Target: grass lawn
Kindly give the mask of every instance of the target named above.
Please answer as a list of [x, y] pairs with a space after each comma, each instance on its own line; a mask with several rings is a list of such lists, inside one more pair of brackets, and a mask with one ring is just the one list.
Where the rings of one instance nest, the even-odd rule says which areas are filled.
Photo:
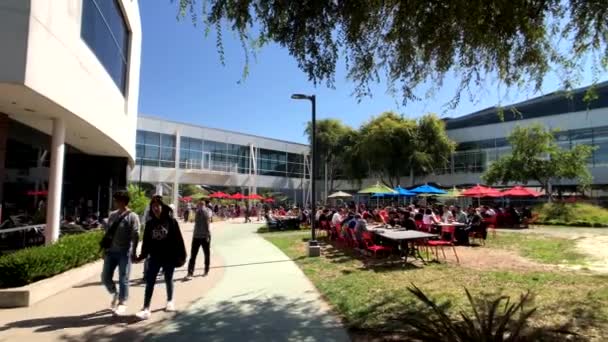
[[[500, 292], [515, 297], [528, 290], [535, 294], [535, 304], [539, 310], [532, 322], [555, 327], [570, 321], [571, 329], [597, 341], [608, 339], [608, 276], [579, 273], [551, 267], [551, 271], [537, 270], [523, 271], [501, 270], [481, 270], [453, 264], [435, 263], [410, 265], [369, 263], [352, 254], [327, 246], [321, 258], [306, 258], [306, 240], [309, 234], [305, 232], [263, 234], [264, 237], [278, 247], [297, 263], [335, 309], [344, 319], [354, 336], [392, 337], [402, 341], [406, 335], [403, 322], [413, 315], [420, 315], [424, 309], [407, 290], [407, 285], [414, 284], [432, 297], [446, 303], [455, 315], [460, 310], [468, 310], [463, 288], [468, 288], [474, 296]], [[558, 239], [522, 236], [513, 234], [504, 234], [496, 240], [488, 243], [485, 249], [499, 248], [512, 250], [540, 262], [553, 263], [584, 263], [583, 256], [577, 254], [569, 242]]]

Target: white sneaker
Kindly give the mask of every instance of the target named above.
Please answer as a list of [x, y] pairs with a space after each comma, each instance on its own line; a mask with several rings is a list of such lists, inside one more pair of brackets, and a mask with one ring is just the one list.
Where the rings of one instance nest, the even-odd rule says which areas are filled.
[[114, 311], [114, 314], [120, 316], [125, 315], [127, 310], [127, 306], [123, 304], [119, 304]]
[[136, 317], [140, 319], [141, 320], [146, 320], [150, 318], [151, 317], [151, 313], [149, 309], [144, 308], [144, 309], [137, 313], [136, 312]]
[[194, 275], [188, 274], [184, 279], [184, 281], [188, 281], [192, 280], [193, 276]]
[[167, 312], [172, 312], [176, 311], [174, 302], [172, 301], [168, 301], [166, 305], [165, 310]]
[[111, 310], [114, 311], [116, 310], [119, 299], [118, 293], [114, 293], [112, 298], [111, 305]]

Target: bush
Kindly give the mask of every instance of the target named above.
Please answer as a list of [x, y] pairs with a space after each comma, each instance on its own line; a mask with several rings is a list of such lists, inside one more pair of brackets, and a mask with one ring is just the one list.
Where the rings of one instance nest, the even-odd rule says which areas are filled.
[[149, 203], [149, 199], [146, 195], [144, 191], [140, 189], [137, 185], [133, 184], [128, 185], [128, 190], [130, 197], [129, 208], [140, 216], [144, 213], [146, 207]]
[[539, 213], [538, 223], [553, 225], [575, 226], [588, 227], [608, 227], [608, 210], [594, 205], [583, 203], [546, 203], [539, 206], [534, 210]]
[[62, 237], [55, 244], [48, 246], [39, 246], [21, 250], [11, 254], [5, 255], [0, 257], [0, 288], [7, 288], [23, 286], [64, 272], [71, 269], [99, 259], [102, 255], [99, 247], [99, 243], [103, 235], [103, 231], [96, 231]]
[[465, 289], [470, 308], [470, 312], [461, 311], [455, 315], [447, 311], [448, 305], [438, 304], [417, 287], [413, 285], [407, 290], [428, 307], [428, 312], [423, 312], [406, 323], [414, 330], [409, 336], [418, 341], [443, 341], [458, 342], [507, 341], [516, 342], [546, 340], [561, 341], [576, 335], [568, 330], [568, 324], [556, 327], [532, 325], [529, 319], [536, 314], [537, 308], [531, 307], [532, 299], [530, 292], [522, 294], [518, 299], [512, 300], [509, 296], [500, 295], [480, 296], [474, 299], [469, 291]]

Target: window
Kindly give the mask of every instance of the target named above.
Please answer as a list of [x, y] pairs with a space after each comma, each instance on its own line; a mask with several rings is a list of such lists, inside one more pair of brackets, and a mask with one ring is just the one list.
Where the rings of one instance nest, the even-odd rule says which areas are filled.
[[171, 168], [175, 167], [175, 136], [173, 135], [147, 131], [139, 130], [137, 131], [136, 148], [136, 159], [138, 164], [142, 164], [147, 166], [166, 167]]
[[124, 95], [126, 91], [126, 80], [128, 65], [128, 55], [130, 35], [123, 13], [117, 0], [83, 0], [83, 4], [81, 28], [81, 37], [93, 52]]

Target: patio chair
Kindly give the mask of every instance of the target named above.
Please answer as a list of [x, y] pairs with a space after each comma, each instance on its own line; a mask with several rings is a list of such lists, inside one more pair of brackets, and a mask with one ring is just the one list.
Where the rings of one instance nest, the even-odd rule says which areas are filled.
[[366, 250], [367, 250], [373, 253], [374, 257], [378, 257], [378, 252], [386, 252], [387, 256], [393, 251], [392, 247], [387, 246], [377, 245], [373, 242], [373, 238], [371, 233], [369, 232], [363, 232], [363, 242]]
[[432, 248], [434, 246], [436, 258], [439, 259], [438, 249], [440, 246], [444, 259], [447, 260], [444, 249], [444, 247], [451, 247], [458, 263], [459, 263], [459, 258], [456, 251], [455, 246], [455, 226], [442, 226], [441, 236], [439, 240], [428, 240], [427, 245]]
[[497, 229], [496, 231], [497, 225], [497, 215], [493, 215], [495, 216], [488, 217], [483, 220], [483, 221], [486, 225], [487, 231], [491, 234], [493, 238], [496, 238], [497, 234]]
[[485, 241], [483, 233], [478, 231], [470, 231], [468, 234], [469, 239], [473, 242], [476, 240], [480, 241], [479, 242], [479, 245], [485, 246]]

